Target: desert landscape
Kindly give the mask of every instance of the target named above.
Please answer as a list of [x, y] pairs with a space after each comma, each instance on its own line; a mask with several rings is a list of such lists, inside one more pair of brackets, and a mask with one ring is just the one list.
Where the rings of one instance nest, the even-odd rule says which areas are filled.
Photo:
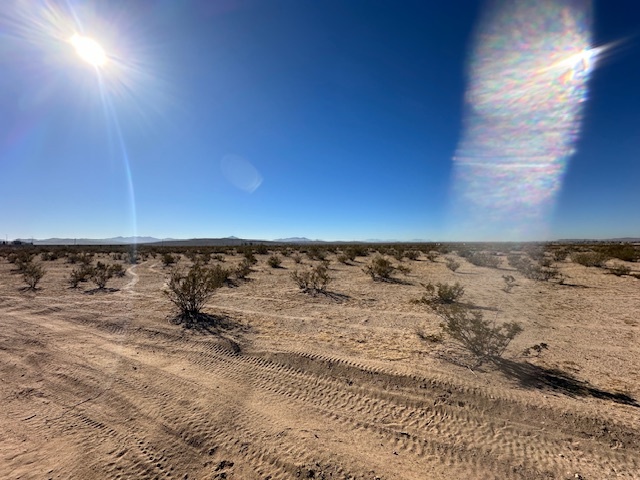
[[[640, 479], [640, 269], [638, 262], [601, 256], [591, 266], [583, 259], [608, 246], [511, 244], [481, 245], [417, 245], [188, 247], [141, 247], [133, 253], [125, 247], [60, 247], [4, 246], [0, 254], [0, 396], [0, 477], [4, 479], [296, 479]], [[521, 327], [503, 353], [482, 359], [440, 326], [447, 317], [436, 286], [457, 284], [463, 291], [449, 303], [463, 312], [475, 312], [497, 325], [514, 321]], [[230, 276], [215, 292], [195, 322], [184, 325], [165, 293], [172, 270], [196, 265], [226, 269]], [[85, 278], [70, 286], [71, 273], [82, 265], [95, 265], [122, 265], [110, 271], [102, 287]], [[323, 264], [329, 281], [323, 288], [303, 290], [294, 276]], [[21, 262], [40, 264], [46, 271], [34, 289], [24, 284]], [[370, 275], [374, 260], [387, 259], [390, 275]], [[531, 275], [521, 260], [541, 267], [548, 275]], [[237, 267], [249, 259], [244, 274]]]

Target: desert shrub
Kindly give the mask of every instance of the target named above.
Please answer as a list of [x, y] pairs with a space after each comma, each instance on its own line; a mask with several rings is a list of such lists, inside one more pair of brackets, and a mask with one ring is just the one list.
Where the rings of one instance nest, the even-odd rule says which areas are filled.
[[113, 264], [109, 266], [109, 268], [113, 276], [118, 277], [120, 278], [125, 276], [125, 270], [122, 264]]
[[364, 245], [350, 245], [344, 249], [344, 253], [348, 256], [351, 261], [355, 260], [355, 258], [359, 256], [361, 257], [365, 257], [369, 255], [368, 247]]
[[412, 270], [411, 267], [410, 267], [406, 265], [400, 264], [396, 266], [395, 269], [404, 275], [406, 275], [410, 274]]
[[475, 356], [480, 364], [487, 360], [495, 361], [501, 357], [509, 344], [524, 329], [516, 322], [508, 322], [498, 325], [495, 321], [485, 320], [481, 311], [453, 307], [440, 309], [439, 313], [443, 320], [441, 327], [443, 331]]
[[603, 267], [605, 263], [609, 258], [606, 254], [599, 252], [580, 252], [573, 254], [571, 258], [573, 262], [588, 267]]
[[445, 262], [447, 268], [453, 272], [455, 272], [461, 265], [459, 262], [451, 258], [447, 258]]
[[177, 260], [176, 259], [171, 253], [166, 252], [162, 254], [162, 262], [165, 267], [171, 266], [171, 265], [175, 264]]
[[391, 261], [382, 256], [378, 254], [372, 258], [369, 264], [364, 267], [363, 271], [371, 276], [374, 281], [382, 280], [383, 281], [387, 281], [391, 279], [391, 275], [397, 269], [392, 265]]
[[196, 263], [186, 273], [175, 268], [171, 273], [167, 285], [167, 289], [163, 292], [168, 298], [178, 309], [180, 320], [188, 326], [197, 323], [200, 317], [202, 309], [218, 288], [222, 287], [225, 281], [228, 277], [228, 271], [218, 266], [220, 268], [208, 268]]
[[294, 263], [299, 264], [302, 262], [302, 257], [299, 253], [295, 252], [291, 257], [293, 259]]
[[43, 266], [39, 263], [34, 262], [30, 261], [22, 265], [21, 271], [24, 281], [27, 285], [29, 289], [34, 290], [36, 289], [37, 285], [44, 275], [46, 271]]
[[640, 256], [640, 252], [636, 251], [633, 245], [629, 244], [611, 244], [599, 248], [598, 251], [604, 255], [610, 258], [615, 258], [624, 261], [633, 262], [637, 260]]
[[273, 268], [277, 268], [281, 267], [282, 260], [280, 256], [274, 254], [269, 257], [267, 261], [268, 265], [272, 267]]
[[254, 265], [258, 263], [258, 261], [254, 254], [252, 250], [246, 250], [243, 255], [245, 259], [250, 265]]
[[241, 280], [245, 280], [252, 271], [252, 265], [251, 261], [244, 257], [243, 259], [234, 271], [234, 275], [237, 279]]
[[437, 251], [431, 250], [432, 251], [428, 251], [426, 254], [427, 259], [432, 262], [436, 262], [437, 258], [438, 258], [439, 254]]
[[630, 275], [631, 271], [630, 267], [620, 264], [615, 264], [608, 268], [609, 273], [613, 274], [617, 276]]
[[327, 253], [326, 251], [319, 247], [310, 247], [306, 253], [307, 257], [311, 260], [322, 260], [326, 259]]
[[426, 284], [422, 284], [426, 291], [418, 302], [434, 306], [445, 304], [451, 304], [457, 301], [464, 293], [464, 287], [457, 282], [455, 284], [439, 283], [435, 284], [431, 283]]
[[224, 256], [221, 254], [215, 254], [210, 257], [213, 261], [224, 262], [225, 260]]
[[488, 254], [486, 253], [474, 252], [466, 256], [466, 260], [476, 266], [482, 267], [495, 268], [499, 267], [500, 263], [500, 258], [495, 255]]
[[41, 255], [41, 260], [44, 261], [54, 261], [58, 259], [58, 253], [54, 251], [50, 252], [42, 252]]
[[109, 279], [113, 278], [113, 273], [111, 267], [103, 263], [98, 261], [96, 265], [91, 269], [89, 276], [92, 282], [96, 284], [99, 289], [104, 289]]
[[348, 256], [344, 253], [341, 253], [337, 255], [337, 258], [338, 262], [348, 265], [350, 262], [350, 260]]
[[565, 277], [560, 273], [558, 268], [549, 262], [545, 262], [544, 264], [535, 263], [529, 257], [518, 255], [510, 255], [507, 257], [509, 265], [516, 269], [519, 272], [526, 278], [536, 281], [550, 281], [555, 280], [560, 284], [564, 283]]
[[515, 279], [512, 275], [504, 275], [502, 276], [504, 283], [502, 290], [506, 292], [509, 294], [515, 285], [516, 280]]
[[393, 258], [399, 262], [402, 262], [404, 258], [404, 251], [403, 251], [399, 249], [391, 249], [389, 252], [389, 253]]
[[76, 288], [80, 282], [86, 282], [91, 274], [91, 268], [85, 265], [80, 266], [75, 268], [71, 271], [68, 281], [72, 288]]
[[320, 264], [316, 266], [300, 272], [296, 270], [290, 275], [294, 281], [303, 292], [315, 294], [316, 293], [326, 293], [326, 288], [332, 279], [329, 275], [327, 267], [323, 264]]
[[404, 256], [408, 259], [412, 261], [417, 261], [420, 256], [420, 251], [413, 249], [404, 252]]
[[264, 255], [268, 254], [270, 252], [269, 251], [266, 245], [262, 244], [259, 244], [255, 246], [254, 249], [255, 254]]
[[569, 255], [570, 254], [570, 250], [565, 248], [561, 248], [552, 251], [552, 256], [554, 260], [554, 261], [559, 262], [565, 261]]

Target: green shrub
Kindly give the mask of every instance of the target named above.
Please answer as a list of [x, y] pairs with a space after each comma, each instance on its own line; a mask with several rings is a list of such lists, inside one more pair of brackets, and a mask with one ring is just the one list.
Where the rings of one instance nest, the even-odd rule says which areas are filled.
[[372, 258], [369, 264], [365, 266], [363, 270], [369, 275], [371, 276], [374, 281], [387, 281], [391, 279], [392, 273], [397, 269], [392, 265], [391, 261], [382, 256], [378, 254]]
[[267, 261], [268, 265], [272, 267], [273, 268], [280, 268], [282, 261], [280, 256], [274, 254], [269, 257]]
[[171, 272], [168, 283], [167, 288], [164, 293], [173, 304], [178, 308], [180, 321], [188, 326], [197, 323], [200, 318], [202, 309], [218, 288], [222, 287], [228, 276], [229, 272], [219, 266], [219, 268], [208, 268], [196, 263], [186, 273], [176, 269]]
[[466, 256], [467, 261], [471, 263], [476, 266], [483, 267], [492, 268], [496, 268], [500, 266], [500, 259], [498, 256], [484, 253], [474, 252]]
[[572, 255], [572, 261], [581, 265], [588, 267], [603, 267], [605, 263], [609, 258], [606, 254], [599, 252], [580, 252]]
[[90, 278], [92, 282], [96, 284], [99, 289], [104, 289], [109, 279], [113, 277], [113, 273], [111, 268], [105, 264], [101, 262], [97, 262], [96, 266], [93, 267], [90, 271]]
[[252, 264], [250, 260], [245, 257], [236, 268], [234, 272], [235, 277], [240, 280], [245, 280], [252, 271]]
[[68, 281], [72, 288], [76, 288], [80, 282], [86, 282], [91, 274], [91, 268], [85, 265], [82, 265], [72, 270], [69, 277]]
[[34, 290], [36, 289], [37, 285], [42, 278], [46, 272], [44, 268], [41, 264], [30, 261], [22, 265], [21, 271], [23, 278], [29, 289]]
[[501, 357], [511, 341], [524, 330], [517, 322], [509, 322], [499, 325], [494, 321], [484, 320], [482, 312], [475, 310], [471, 311], [466, 308], [441, 308], [439, 313], [443, 319], [441, 326], [444, 332], [460, 344], [477, 358], [479, 364], [487, 360], [495, 361]]
[[316, 266], [300, 272], [296, 270], [291, 274], [293, 280], [303, 292], [315, 294], [318, 293], [326, 293], [326, 288], [332, 279], [329, 275], [327, 267], [323, 263]]
[[464, 293], [464, 287], [457, 282], [454, 284], [438, 283], [434, 285], [433, 283], [422, 284], [426, 291], [422, 298], [418, 301], [421, 303], [425, 303], [434, 306], [445, 304], [451, 304], [457, 301]]

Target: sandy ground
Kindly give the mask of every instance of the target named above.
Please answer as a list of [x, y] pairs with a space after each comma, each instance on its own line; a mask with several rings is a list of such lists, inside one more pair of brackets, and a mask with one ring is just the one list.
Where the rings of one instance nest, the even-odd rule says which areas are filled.
[[[44, 263], [48, 270], [37, 292], [21, 290], [22, 281], [5, 259], [0, 260], [0, 479], [158, 479], [306, 479], [575, 479], [640, 478], [640, 279], [609, 275], [603, 270], [562, 262], [568, 285], [535, 283], [508, 269], [477, 268], [464, 260], [457, 274], [446, 269], [443, 259], [405, 261], [413, 270], [401, 283], [374, 283], [362, 270], [364, 257], [347, 266], [331, 257], [332, 295], [313, 297], [300, 292], [289, 275], [296, 266], [289, 257], [278, 270], [269, 267], [262, 255], [250, 281], [218, 291], [206, 311], [221, 318], [220, 326], [191, 331], [170, 323], [171, 305], [161, 294], [167, 271], [156, 258], [129, 268], [125, 277], [111, 280], [108, 291], [94, 291], [89, 283], [73, 290], [64, 283], [73, 267], [62, 260]], [[450, 341], [423, 341], [416, 332], [438, 333], [440, 320], [425, 306], [410, 302], [422, 295], [421, 281], [460, 282], [465, 288], [464, 302], [474, 304], [499, 321], [517, 320], [525, 330], [509, 347], [504, 364], [470, 369], [463, 351]], [[539, 357], [523, 357], [522, 350], [544, 341], [550, 348]], [[518, 281], [511, 294], [502, 291], [502, 275], [512, 273]], [[227, 256], [223, 266], [239, 263], [240, 256]]]

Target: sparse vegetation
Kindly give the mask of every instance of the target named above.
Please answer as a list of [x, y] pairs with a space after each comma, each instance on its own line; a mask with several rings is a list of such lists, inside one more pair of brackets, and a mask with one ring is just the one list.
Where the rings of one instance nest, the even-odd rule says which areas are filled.
[[494, 361], [500, 358], [510, 343], [523, 329], [518, 322], [507, 322], [499, 325], [495, 321], [485, 320], [481, 311], [457, 307], [440, 308], [439, 313], [443, 319], [441, 327], [445, 333], [476, 357], [478, 365], [488, 360]]
[[267, 261], [268, 265], [272, 267], [273, 268], [280, 268], [282, 263], [282, 260], [280, 256], [274, 254], [269, 257]]
[[31, 261], [22, 264], [21, 268], [21, 272], [23, 276], [24, 281], [27, 285], [29, 289], [34, 290], [36, 289], [38, 284], [43, 277], [46, 272], [44, 268], [40, 263], [35, 262]]
[[447, 268], [453, 272], [457, 271], [461, 265], [459, 262], [451, 258], [447, 258], [445, 262]]
[[631, 268], [625, 265], [619, 264], [614, 264], [608, 268], [609, 273], [614, 274], [612, 275], [620, 276], [629, 275], [631, 272]]
[[426, 291], [418, 302], [427, 304], [433, 307], [437, 307], [439, 305], [447, 305], [452, 304], [461, 298], [464, 293], [464, 287], [457, 282], [454, 284], [440, 283], [434, 284], [430, 282], [426, 284], [422, 284]]
[[167, 297], [177, 308], [179, 312], [179, 318], [181, 322], [188, 326], [192, 325], [198, 322], [203, 308], [214, 294], [216, 290], [223, 286], [224, 282], [228, 279], [229, 272], [219, 266], [212, 268], [204, 267], [196, 262], [186, 273], [175, 268], [171, 273], [168, 282], [167, 288], [164, 292]]
[[605, 263], [610, 257], [602, 252], [579, 252], [573, 254], [571, 258], [573, 262], [587, 267], [604, 267]]
[[315, 294], [318, 293], [326, 293], [326, 288], [332, 279], [329, 275], [327, 266], [322, 263], [316, 266], [300, 272], [296, 270], [290, 275], [294, 281], [303, 292]]
[[390, 260], [378, 254], [372, 258], [369, 264], [364, 267], [364, 272], [371, 276], [374, 281], [389, 281], [393, 273], [396, 269], [393, 265]]

